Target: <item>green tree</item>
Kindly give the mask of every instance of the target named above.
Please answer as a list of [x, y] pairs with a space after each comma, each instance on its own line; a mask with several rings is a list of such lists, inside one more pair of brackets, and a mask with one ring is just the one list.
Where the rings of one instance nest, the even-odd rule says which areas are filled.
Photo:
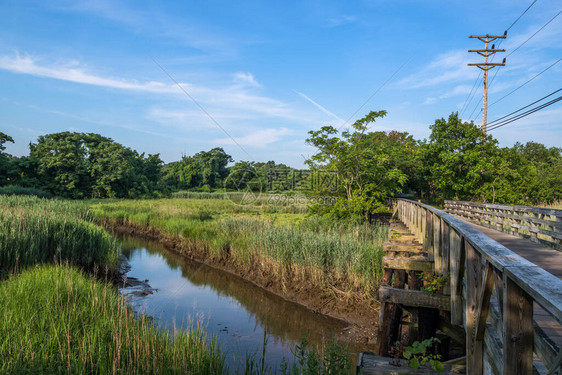
[[323, 169], [328, 172], [333, 171], [337, 177], [337, 190], [333, 192], [337, 197], [337, 202], [335, 206], [327, 209], [338, 217], [348, 217], [361, 215], [367, 218], [372, 214], [386, 211], [385, 199], [400, 191], [407, 180], [407, 176], [399, 167], [403, 167], [402, 158], [411, 158], [416, 143], [413, 138], [405, 133], [367, 132], [368, 126], [372, 123], [386, 115], [386, 111], [372, 111], [368, 115], [354, 123], [351, 130], [342, 132], [340, 138], [337, 129], [331, 126], [325, 126], [317, 131], [310, 131], [307, 143], [318, 148], [319, 152], [312, 156], [307, 162], [314, 170]]
[[110, 197], [125, 198], [134, 198], [152, 195], [157, 187], [160, 179], [162, 162], [158, 155], [151, 155], [147, 157], [108, 138], [94, 133], [80, 133], [62, 132], [39, 137], [37, 144], [30, 144], [30, 158], [37, 161], [37, 172], [39, 179], [45, 187], [55, 195], [72, 198], [105, 198]]
[[232, 157], [225, 152], [222, 148], [214, 148], [208, 151], [202, 151], [190, 157], [184, 155], [180, 161], [169, 163], [165, 168], [165, 175], [164, 179], [168, 185], [175, 189], [187, 189], [207, 187], [207, 189], [213, 189], [222, 187], [224, 179], [228, 176], [229, 172], [227, 165], [233, 161]]
[[4, 152], [6, 148], [5, 143], [8, 142], [14, 143], [13, 138], [6, 134], [0, 131], [0, 186], [7, 184], [9, 181], [11, 165], [11, 155]]
[[438, 200], [446, 199], [477, 200], [484, 194], [482, 188], [493, 182], [500, 159], [500, 155], [496, 140], [490, 135], [486, 136], [479, 128], [472, 123], [464, 122], [460, 120], [457, 113], [452, 113], [447, 120], [443, 118], [436, 120], [434, 124], [430, 126], [431, 134], [428, 142], [424, 143], [420, 150], [420, 158], [423, 165], [424, 176], [427, 182], [428, 195]]

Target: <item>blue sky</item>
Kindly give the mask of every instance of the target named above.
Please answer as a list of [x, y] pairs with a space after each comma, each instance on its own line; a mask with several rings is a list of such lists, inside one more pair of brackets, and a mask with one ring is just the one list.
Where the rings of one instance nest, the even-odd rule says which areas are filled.
[[[479, 72], [465, 64], [482, 60], [466, 50], [483, 47], [479, 41], [468, 39], [469, 34], [501, 33], [525, 10], [532, 0], [472, 1], [435, 0], [347, 1], [44, 1], [7, 0], [0, 3], [0, 130], [12, 136], [16, 142], [6, 150], [15, 155], [28, 154], [28, 144], [43, 134], [68, 130], [100, 133], [141, 152], [159, 153], [166, 163], [220, 145], [237, 160], [274, 160], [299, 167], [314, 150], [304, 143], [308, 131], [327, 124], [339, 126], [362, 117], [371, 110], [387, 109], [389, 115], [371, 129], [408, 131], [421, 140], [429, 135], [429, 125], [439, 118], [461, 110]], [[510, 56], [490, 86], [489, 102], [494, 102], [562, 57], [562, 14]], [[492, 132], [504, 146], [533, 140], [551, 146], [562, 146], [562, 104], [558, 104]], [[489, 107], [489, 121], [521, 107], [561, 87], [562, 61], [505, 99]], [[562, 9], [560, 0], [540, 0], [514, 25], [501, 47], [509, 52], [522, 43]], [[481, 120], [477, 103], [483, 90], [481, 86], [462, 118]], [[209, 118], [156, 64], [160, 64], [214, 119]], [[365, 103], [406, 61], [402, 69], [375, 95]]]

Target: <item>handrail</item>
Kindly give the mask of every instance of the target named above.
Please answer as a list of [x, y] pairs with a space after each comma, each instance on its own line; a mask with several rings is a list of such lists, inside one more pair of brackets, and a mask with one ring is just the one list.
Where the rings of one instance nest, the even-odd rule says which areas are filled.
[[558, 250], [562, 250], [562, 210], [558, 209], [524, 206], [517, 206], [482, 203], [462, 201], [451, 201], [447, 200], [445, 203], [445, 211], [464, 218], [474, 223], [514, 235], [528, 239], [534, 242], [540, 243]]
[[[482, 373], [484, 361], [492, 368], [492, 372], [508, 374], [514, 373], [531, 374], [533, 369], [533, 346], [547, 367], [560, 366], [562, 351], [549, 339], [544, 337], [544, 332], [539, 328], [534, 330], [533, 311], [534, 301], [562, 325], [562, 280], [527, 260], [490, 238], [473, 227], [450, 214], [423, 203], [400, 198], [394, 201], [400, 219], [424, 245], [434, 263], [435, 273], [448, 273], [450, 277], [451, 301], [451, 324], [462, 325], [466, 329], [468, 373]], [[492, 320], [497, 324], [494, 328], [486, 323], [490, 313], [496, 317]], [[491, 296], [499, 305], [499, 311], [490, 308]], [[490, 337], [501, 337], [501, 347]], [[483, 358], [484, 350], [488, 356], [487, 363]]]

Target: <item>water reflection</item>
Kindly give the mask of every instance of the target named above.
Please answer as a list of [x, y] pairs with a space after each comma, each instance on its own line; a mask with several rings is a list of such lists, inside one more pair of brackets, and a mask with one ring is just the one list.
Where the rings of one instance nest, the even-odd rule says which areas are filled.
[[271, 366], [279, 366], [283, 357], [292, 358], [291, 350], [306, 334], [310, 342], [320, 344], [328, 338], [332, 333], [339, 332], [347, 326], [344, 322], [316, 314], [296, 304], [289, 302], [231, 274], [191, 261], [182, 256], [167, 250], [157, 243], [126, 237], [122, 238], [123, 252], [129, 267], [127, 278], [138, 278], [139, 282], [124, 289], [136, 311], [144, 312], [154, 317], [158, 324], [169, 329], [176, 327], [184, 327], [201, 318], [206, 324], [206, 331], [218, 338], [230, 368], [238, 366], [247, 353], [261, 353], [265, 330], [268, 336], [267, 361]]

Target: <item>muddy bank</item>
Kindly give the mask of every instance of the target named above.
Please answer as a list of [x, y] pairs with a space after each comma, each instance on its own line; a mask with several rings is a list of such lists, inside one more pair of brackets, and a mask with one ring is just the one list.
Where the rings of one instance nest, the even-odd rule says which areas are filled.
[[337, 286], [328, 286], [321, 288], [298, 281], [291, 282], [286, 280], [282, 282], [272, 273], [267, 271], [267, 267], [259, 262], [252, 262], [251, 266], [241, 264], [229, 257], [227, 248], [222, 256], [209, 257], [205, 247], [186, 238], [167, 235], [156, 229], [128, 223], [108, 222], [104, 224], [107, 228], [122, 234], [126, 234], [158, 242], [168, 249], [193, 260], [232, 274], [284, 299], [302, 306], [316, 313], [340, 320], [346, 323], [347, 327], [340, 332], [336, 339], [346, 342], [362, 343], [374, 351], [379, 306], [374, 297], [358, 298], [340, 290]]

